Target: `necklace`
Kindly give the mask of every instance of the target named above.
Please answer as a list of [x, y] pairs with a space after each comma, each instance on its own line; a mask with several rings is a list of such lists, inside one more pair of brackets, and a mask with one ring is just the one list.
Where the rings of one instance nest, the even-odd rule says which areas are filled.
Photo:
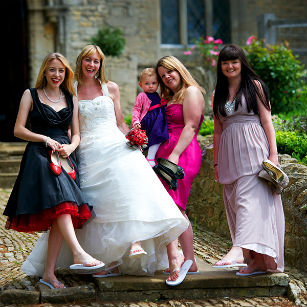
[[236, 97], [234, 97], [232, 101], [230, 101], [228, 100], [225, 104], [225, 110], [227, 115], [232, 115], [233, 112], [235, 107]]
[[43, 90], [44, 94], [49, 101], [55, 103], [57, 103], [61, 101], [63, 97], [62, 92], [60, 89], [60, 94], [58, 99], [54, 100], [49, 97], [46, 92], [45, 88], [43, 88]]

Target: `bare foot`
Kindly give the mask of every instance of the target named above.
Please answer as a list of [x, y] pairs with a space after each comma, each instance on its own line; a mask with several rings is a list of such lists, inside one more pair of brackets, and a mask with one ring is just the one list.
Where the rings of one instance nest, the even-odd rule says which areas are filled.
[[229, 265], [233, 264], [234, 263], [240, 263], [238, 264], [244, 263], [243, 252], [241, 248], [239, 247], [233, 246], [229, 252], [220, 260], [215, 263], [216, 266]]
[[268, 270], [263, 261], [259, 262], [255, 261], [255, 259], [252, 259], [249, 263], [247, 267], [243, 268], [242, 268], [238, 271], [242, 274], [250, 274], [256, 272], [266, 272]]
[[98, 265], [103, 264], [103, 262], [94, 258], [88, 254], [86, 253], [79, 254], [74, 256], [74, 263], [77, 264], [82, 264], [89, 267]]
[[57, 279], [55, 275], [50, 275], [44, 274], [42, 278], [42, 280], [50, 284], [56, 289], [63, 288], [65, 287], [63, 283], [62, 283]]
[[180, 268], [176, 268], [175, 270], [174, 268], [167, 279], [169, 281], [173, 281], [177, 280], [178, 276], [179, 278]]
[[191, 259], [193, 262], [193, 263], [188, 272], [197, 272], [198, 270], [197, 263], [196, 265], [195, 257], [193, 260]]
[[180, 257], [173, 258], [175, 259], [170, 260], [170, 274], [167, 279], [169, 281], [174, 281], [179, 277], [180, 269], [182, 265], [180, 258]]
[[[177, 257], [178, 259], [179, 264], [180, 262], [180, 268], [184, 262], [184, 258], [183, 254], [179, 252]], [[168, 268], [163, 271], [165, 273], [170, 273], [170, 268]]]

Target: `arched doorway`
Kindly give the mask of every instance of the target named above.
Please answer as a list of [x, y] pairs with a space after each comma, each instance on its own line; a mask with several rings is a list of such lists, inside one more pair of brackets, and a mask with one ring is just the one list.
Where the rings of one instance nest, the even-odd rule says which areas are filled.
[[25, 0], [11, 0], [2, 2], [2, 12], [0, 20], [1, 28], [2, 53], [1, 66], [2, 81], [1, 88], [0, 123], [0, 141], [14, 141], [18, 140], [12, 135], [21, 96], [24, 91], [28, 86], [28, 50], [27, 27], [27, 6]]

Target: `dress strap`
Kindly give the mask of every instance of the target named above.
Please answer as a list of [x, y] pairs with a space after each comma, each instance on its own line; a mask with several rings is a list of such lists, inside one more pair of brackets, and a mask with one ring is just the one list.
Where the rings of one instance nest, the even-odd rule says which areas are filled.
[[109, 92], [107, 86], [107, 84], [106, 83], [102, 83], [101, 85], [104, 97], [105, 96], [109, 96]]
[[78, 97], [77, 90], [78, 86], [78, 82], [76, 80], [73, 85], [75, 90], [75, 94], [77, 98]]

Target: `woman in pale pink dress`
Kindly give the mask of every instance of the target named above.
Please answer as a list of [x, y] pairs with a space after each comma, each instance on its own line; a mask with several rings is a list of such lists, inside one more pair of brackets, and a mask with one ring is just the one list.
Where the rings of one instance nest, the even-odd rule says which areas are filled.
[[[166, 56], [159, 60], [156, 67], [158, 77], [161, 88], [161, 97], [167, 99], [166, 115], [168, 123], [168, 127], [169, 139], [160, 145], [156, 158], [164, 158], [182, 167], [185, 173], [184, 178], [178, 180], [176, 191], [170, 189], [168, 185], [163, 181], [164, 186], [179, 208], [184, 216], [188, 219], [185, 212], [192, 182], [200, 170], [202, 158], [200, 146], [197, 141], [197, 134], [203, 119], [204, 105], [203, 90], [194, 79], [182, 63], [176, 58], [172, 56]], [[184, 258], [177, 251], [177, 240], [168, 246], [168, 251], [170, 270], [170, 275], [167, 281], [168, 285], [177, 285], [182, 282], [187, 272], [194, 273], [198, 272], [196, 263], [194, 258], [193, 239], [193, 232], [190, 224], [188, 228], [179, 238], [183, 252]]]
[[217, 82], [213, 100], [214, 126], [214, 164], [216, 180], [223, 184], [223, 193], [228, 222], [233, 243], [233, 247], [223, 259], [217, 263], [215, 267], [235, 266], [242, 261], [242, 250], [244, 261], [248, 266], [240, 269], [237, 275], [246, 276], [275, 271], [283, 272], [284, 266], [284, 215], [280, 195], [274, 193], [270, 187], [257, 176], [262, 167], [262, 161], [268, 159], [278, 166], [278, 159], [275, 132], [271, 121], [271, 108], [267, 89], [264, 83], [251, 68], [242, 49], [235, 45], [226, 45], [220, 52], [217, 69]]

